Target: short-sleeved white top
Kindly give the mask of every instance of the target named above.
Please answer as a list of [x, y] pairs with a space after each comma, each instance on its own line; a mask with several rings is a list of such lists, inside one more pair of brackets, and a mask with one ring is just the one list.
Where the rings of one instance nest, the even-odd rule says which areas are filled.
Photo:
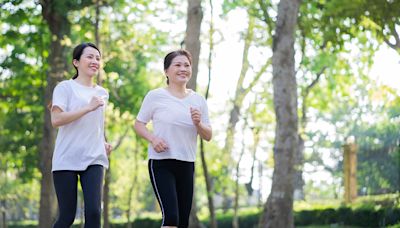
[[203, 124], [209, 125], [208, 108], [204, 97], [191, 90], [189, 95], [181, 99], [174, 96], [165, 88], [159, 88], [148, 92], [144, 99], [140, 110], [137, 116], [137, 120], [144, 123], [148, 123], [152, 119], [153, 127], [153, 134], [165, 140], [169, 148], [168, 150], [157, 154], [151, 144], [149, 144], [148, 151], [149, 159], [154, 159], [158, 160], [163, 159], [173, 159], [185, 161], [194, 162], [196, 157], [197, 143], [197, 131], [191, 119], [190, 107], [196, 108], [201, 111], [201, 120]]
[[[90, 165], [101, 165], [107, 168], [109, 164], [105, 149], [104, 127], [105, 105], [103, 105], [70, 123], [59, 127], [56, 140], [52, 163], [52, 171], [65, 170], [72, 170], [76, 171], [85, 170]], [[103, 88], [99, 86], [89, 87], [82, 85], [71, 79], [60, 82], [55, 88], [53, 94], [52, 107], [57, 106], [66, 112], [77, 110], [87, 105], [93, 96], [101, 96], [104, 100], [106, 105], [109, 97], [108, 92]]]

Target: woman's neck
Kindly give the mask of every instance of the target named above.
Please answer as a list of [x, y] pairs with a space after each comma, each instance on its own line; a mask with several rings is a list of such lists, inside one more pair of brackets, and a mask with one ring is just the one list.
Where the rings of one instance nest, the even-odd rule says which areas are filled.
[[75, 80], [77, 82], [82, 85], [89, 87], [94, 87], [94, 85], [92, 77], [84, 76], [83, 75], [79, 75]]
[[183, 98], [187, 96], [189, 92], [187, 88], [186, 90], [186, 85], [182, 84], [184, 85], [169, 84], [167, 87], [167, 90], [173, 95], [180, 98]]

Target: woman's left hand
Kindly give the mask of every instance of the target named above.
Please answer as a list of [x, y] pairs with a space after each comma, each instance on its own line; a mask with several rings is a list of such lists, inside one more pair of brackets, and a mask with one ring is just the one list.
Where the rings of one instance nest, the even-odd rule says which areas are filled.
[[203, 140], [210, 141], [212, 137], [212, 130], [210, 125], [208, 124], [203, 124], [203, 122], [201, 122], [201, 112], [199, 109], [190, 107], [191, 117], [192, 121], [196, 128], [197, 132]]
[[190, 107], [191, 117], [194, 125], [197, 126], [200, 124], [201, 120], [201, 113], [199, 109], [194, 108]]
[[104, 146], [105, 144], [105, 148], [107, 156], [110, 156], [112, 149], [113, 149], [111, 144], [110, 144], [106, 142], [105, 142]]

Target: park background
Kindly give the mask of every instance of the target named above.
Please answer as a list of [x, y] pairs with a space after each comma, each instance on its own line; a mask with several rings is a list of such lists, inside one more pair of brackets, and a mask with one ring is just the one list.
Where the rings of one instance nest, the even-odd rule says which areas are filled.
[[[166, 85], [162, 64], [165, 53], [184, 47], [193, 53], [193, 78], [188, 86], [207, 97], [214, 134], [212, 142], [200, 143], [196, 165], [195, 199], [191, 216], [191, 227], [395, 227], [400, 226], [400, 76], [400, 0], [304, 0], [258, 1], [244, 0], [191, 0], [185, 1], [169, 0], [117, 1], [95, 0], [1, 0], [0, 5], [0, 98], [0, 186], [1, 227], [50, 227], [57, 213], [57, 204], [50, 175], [51, 159], [56, 130], [51, 127], [47, 106], [54, 86], [61, 80], [69, 79], [73, 74], [71, 59], [72, 48], [81, 42], [95, 42], [102, 50], [103, 68], [97, 79], [111, 93], [107, 116], [107, 137], [115, 149], [110, 158], [110, 167], [104, 180], [103, 227], [160, 227], [161, 213], [152, 191], [147, 172], [147, 144], [133, 132], [133, 123], [143, 98], [150, 89]], [[82, 226], [82, 199], [80, 194], [75, 227]]]

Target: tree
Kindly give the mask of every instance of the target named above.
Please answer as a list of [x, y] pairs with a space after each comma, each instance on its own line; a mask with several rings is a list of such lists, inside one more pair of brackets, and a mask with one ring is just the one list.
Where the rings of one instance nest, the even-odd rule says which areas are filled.
[[[7, 218], [18, 215], [17, 212], [24, 209], [23, 206], [25, 202], [35, 205], [38, 201], [33, 195], [37, 192], [33, 189], [29, 192], [22, 189], [30, 189], [37, 184], [35, 177], [38, 176], [37, 168], [38, 164], [38, 142], [42, 137], [41, 127], [43, 123], [42, 115], [43, 111], [43, 99], [41, 94], [45, 72], [47, 66], [42, 64], [47, 56], [49, 38], [44, 35], [48, 32], [41, 20], [40, 10], [34, 5], [21, 6], [20, 2], [10, 1], [3, 1], [0, 5], [0, 25], [4, 28], [0, 37], [0, 48], [2, 55], [0, 63], [0, 154], [2, 158], [0, 164], [1, 187], [0, 194], [0, 204], [4, 209]], [[21, 30], [22, 26], [29, 27], [29, 29]], [[24, 191], [28, 194], [18, 194]]]
[[[201, 24], [203, 17], [203, 13], [201, 4], [201, 0], [188, 0], [187, 17], [187, 24], [186, 33], [184, 41], [185, 47], [192, 55], [192, 76], [187, 86], [189, 88], [196, 91], [197, 83], [198, 66], [199, 62], [200, 50], [201, 43], [200, 42]], [[200, 227], [202, 226], [197, 216], [197, 209], [195, 197], [196, 192], [194, 189], [194, 198], [191, 211], [190, 218], [189, 227]]]
[[[338, 21], [342, 21], [353, 22], [343, 24], [338, 28], [341, 30], [350, 33], [355, 30], [351, 27], [354, 23], [358, 25], [357, 29], [372, 31], [375, 36], [378, 40], [382, 40], [390, 47], [400, 53], [400, 35], [399, 37], [400, 15], [399, 10], [397, 10], [400, 6], [400, 1], [394, 0], [361, 0], [349, 2], [342, 0], [336, 0], [334, 1], [330, 1], [320, 5], [324, 10], [325, 14], [322, 20], [327, 22]], [[334, 26], [338, 24], [335, 23], [330, 23]], [[327, 27], [325, 31], [327, 31], [331, 28]], [[329, 31], [330, 36], [334, 35], [330, 32]]]
[[[61, 81], [64, 77], [67, 70], [66, 61], [66, 46], [71, 29], [70, 23], [68, 19], [68, 13], [71, 11], [80, 9], [92, 4], [94, 3], [90, 0], [78, 1], [69, 1], [41, 0], [40, 4], [42, 8], [42, 15], [49, 28], [51, 40], [49, 55], [48, 60], [49, 66], [49, 70], [47, 75], [45, 92], [44, 97], [44, 106], [46, 107], [52, 101], [52, 92], [58, 81]], [[55, 201], [54, 188], [52, 183], [51, 168], [51, 163], [54, 146], [56, 132], [51, 123], [50, 114], [49, 110], [45, 107], [44, 119], [43, 138], [40, 144], [40, 170], [42, 174], [41, 187], [40, 213], [39, 216], [39, 227], [51, 227], [55, 217]]]
[[[200, 138], [200, 155], [203, 171], [204, 178], [206, 187], [206, 191], [209, 211], [210, 215], [210, 228], [217, 228], [217, 223], [215, 213], [215, 209], [213, 197], [213, 190], [211, 181], [211, 177], [209, 171], [205, 154], [204, 141]], [[210, 15], [209, 40], [209, 44], [208, 67], [208, 84], [205, 95], [205, 99], [207, 100], [209, 95], [209, 91], [211, 80], [212, 59], [214, 48], [214, 34], [215, 30], [214, 28], [213, 5], [212, 0], [209, 0], [210, 8]]]
[[187, 22], [186, 33], [185, 37], [184, 42], [186, 48], [192, 55], [192, 76], [187, 86], [195, 91], [196, 91], [197, 77], [199, 61], [201, 43], [200, 42], [201, 24], [203, 17], [203, 13], [201, 4], [202, 0], [188, 0], [187, 17]]
[[[242, 63], [234, 94], [234, 96], [231, 101], [232, 107], [229, 113], [229, 118], [226, 133], [225, 143], [222, 151], [224, 160], [229, 162], [223, 164], [222, 171], [223, 175], [219, 178], [225, 178], [230, 175], [230, 165], [233, 164], [232, 155], [234, 147], [236, 127], [242, 116], [242, 107], [247, 96], [256, 85], [264, 74], [267, 68], [270, 64], [270, 61], [265, 62], [253, 75], [248, 70], [256, 67], [249, 61], [250, 49], [256, 45], [255, 33], [257, 25], [252, 6], [247, 8], [248, 23], [244, 37], [243, 51], [242, 58]], [[229, 196], [225, 195], [225, 202], [224, 209], [226, 209]], [[250, 84], [247, 85], [243, 82], [250, 79]]]
[[297, 100], [297, 87], [295, 71], [294, 50], [294, 36], [297, 23], [298, 12], [300, 5], [300, 0], [291, 1], [287, 0], [280, 0], [278, 7], [278, 13], [273, 41], [273, 54], [272, 61], [273, 71], [274, 107], [277, 123], [275, 132], [274, 155], [274, 168], [271, 192], [265, 205], [260, 225], [263, 227], [294, 227], [293, 210], [293, 193], [294, 157], [298, 143], [298, 131]]
[[[137, 175], [136, 164], [134, 170], [127, 168], [126, 172], [120, 172], [121, 163], [130, 166], [137, 159], [131, 160], [132, 152], [144, 159], [146, 155], [145, 144], [142, 139], [136, 140], [131, 132], [133, 119], [140, 107], [143, 98], [150, 88], [160, 85], [163, 81], [160, 73], [149, 66], [150, 62], [160, 58], [164, 54], [160, 47], [166, 46], [167, 32], [159, 31], [156, 26], [148, 26], [146, 18], [149, 14], [154, 15], [156, 11], [165, 11], [164, 7], [154, 8], [155, 2], [149, 1], [115, 1], [104, 5], [101, 9], [99, 17], [100, 30], [94, 34], [101, 38], [101, 45], [105, 66], [103, 75], [104, 85], [110, 92], [110, 105], [112, 109], [108, 111], [106, 123], [108, 141], [115, 147], [110, 160], [110, 167], [114, 167], [107, 177], [109, 185], [108, 204], [104, 203], [104, 225], [109, 224], [109, 219], [114, 217], [113, 212], [121, 210], [125, 211], [126, 217], [129, 221], [136, 211], [144, 205], [138, 205], [136, 199], [132, 199], [132, 194], [140, 195], [138, 191], [149, 186], [151, 191], [151, 185], [141, 185], [139, 188], [136, 180], [145, 181], [140, 178], [130, 178], [134, 176], [147, 177], [146, 175]], [[93, 26], [91, 22], [94, 15], [83, 13], [89, 23], [85, 23], [91, 32]], [[135, 142], [134, 150], [125, 145], [125, 141]], [[104, 201], [108, 195], [104, 190]], [[108, 215], [105, 213], [108, 207]]]

